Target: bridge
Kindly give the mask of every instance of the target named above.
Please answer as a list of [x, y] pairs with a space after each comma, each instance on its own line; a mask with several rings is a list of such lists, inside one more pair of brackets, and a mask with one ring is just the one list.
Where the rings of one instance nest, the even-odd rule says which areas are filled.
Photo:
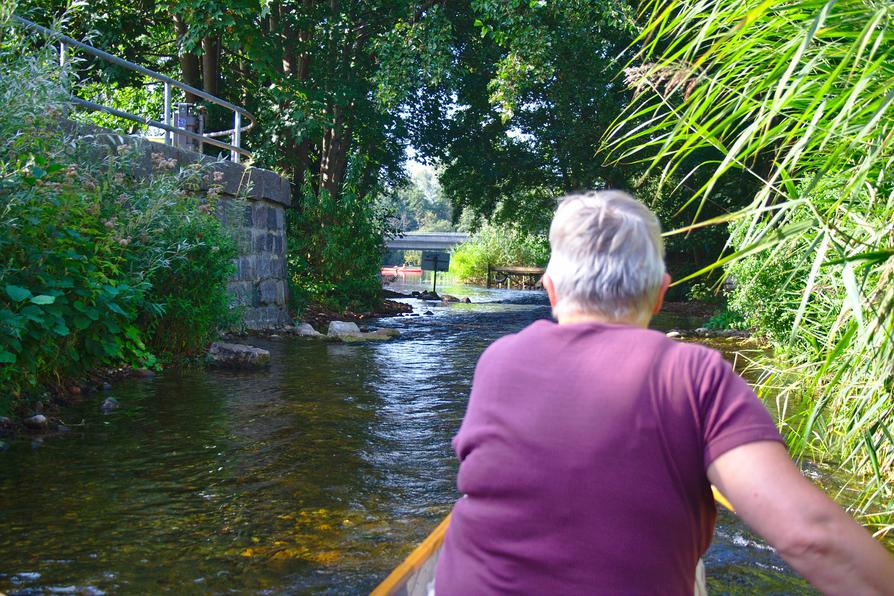
[[409, 232], [399, 237], [395, 237], [387, 242], [387, 249], [394, 250], [446, 251], [459, 244], [463, 243], [469, 239], [469, 234], [458, 232], [438, 232], [434, 233], [424, 232]]

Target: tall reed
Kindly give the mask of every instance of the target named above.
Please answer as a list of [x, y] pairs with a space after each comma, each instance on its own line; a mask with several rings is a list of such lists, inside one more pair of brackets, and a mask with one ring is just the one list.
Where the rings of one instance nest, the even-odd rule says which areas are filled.
[[[682, 234], [698, 227], [736, 222], [730, 244], [714, 264], [690, 276], [751, 259], [750, 277], [736, 279], [745, 292], [777, 265], [781, 272], [763, 302], [749, 305], [753, 316], [775, 308], [789, 327], [775, 338], [787, 364], [771, 363], [759, 389], [778, 391], [789, 439], [795, 452], [831, 455], [850, 472], [863, 489], [852, 505], [861, 511], [882, 513], [871, 519], [884, 529], [894, 515], [894, 402], [894, 185], [891, 168], [894, 157], [894, 4], [888, 1], [858, 0], [823, 1], [685, 0], [652, 0], [644, 4], [638, 57], [625, 74], [637, 97], [605, 138], [610, 160], [646, 162], [665, 177], [687, 177], [686, 164], [697, 151], [717, 156], [697, 165], [713, 173], [680, 209], [691, 208], [693, 224], [670, 233]], [[733, 169], [747, 171], [760, 181], [760, 189], [744, 210], [706, 220], [699, 215], [721, 175]]]

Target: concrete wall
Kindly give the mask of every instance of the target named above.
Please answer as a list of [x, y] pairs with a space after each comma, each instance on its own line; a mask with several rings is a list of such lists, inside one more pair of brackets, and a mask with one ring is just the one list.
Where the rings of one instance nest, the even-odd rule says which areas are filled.
[[213, 172], [219, 172], [217, 181], [211, 176], [204, 176], [200, 192], [205, 194], [212, 185], [222, 186], [220, 207], [217, 212], [222, 221], [235, 232], [240, 256], [236, 259], [236, 271], [229, 283], [229, 291], [236, 305], [244, 310], [244, 327], [254, 330], [273, 329], [291, 322], [287, 309], [287, 275], [285, 209], [291, 206], [290, 187], [288, 181], [271, 171], [239, 165], [229, 161], [219, 161], [193, 152], [90, 126], [68, 122], [68, 126], [81, 135], [91, 134], [100, 143], [114, 145], [125, 143], [137, 145], [143, 156], [139, 168], [141, 175], [151, 176], [154, 161], [161, 157], [175, 160], [179, 168], [201, 161]]

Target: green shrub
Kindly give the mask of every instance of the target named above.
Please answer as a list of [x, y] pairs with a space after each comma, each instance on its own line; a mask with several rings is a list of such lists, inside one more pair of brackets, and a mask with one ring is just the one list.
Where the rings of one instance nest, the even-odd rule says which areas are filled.
[[[807, 335], [792, 333], [804, 296], [805, 288], [819, 248], [818, 235], [822, 230], [817, 228], [781, 241], [772, 249], [739, 259], [727, 266], [726, 270], [734, 282], [734, 288], [727, 296], [729, 309], [742, 317], [745, 323], [772, 341], [778, 349], [805, 356], [816, 348]], [[821, 334], [830, 328], [840, 312], [844, 291], [838, 272], [829, 267], [817, 269], [810, 298], [800, 319]], [[840, 180], [831, 178], [811, 192], [810, 200], [821, 208], [834, 206], [839, 200]], [[748, 220], [740, 220], [730, 225], [730, 243], [738, 251], [746, 248], [746, 235], [753, 226]], [[793, 208], [791, 219], [793, 223], [810, 221], [812, 214], [806, 206]], [[758, 230], [767, 223], [756, 225]], [[811, 332], [808, 327], [801, 330]]]
[[300, 310], [311, 303], [339, 311], [346, 309], [365, 310], [375, 306], [381, 301], [381, 280], [379, 275], [383, 260], [386, 234], [390, 232], [387, 221], [387, 214], [359, 191], [357, 182], [363, 169], [363, 158], [355, 155], [349, 162], [345, 185], [339, 196], [334, 197], [326, 190], [316, 191], [308, 182], [302, 190], [301, 210], [288, 213], [288, 258], [292, 304]]
[[[158, 266], [148, 263], [141, 270], [146, 272], [151, 286], [146, 295], [146, 305], [159, 305], [161, 309], [145, 308], [139, 322], [147, 334], [146, 344], [164, 362], [201, 354], [222, 328], [236, 327], [241, 313], [231, 306], [226, 283], [234, 271], [233, 259], [237, 256], [236, 246], [231, 233], [212, 215], [207, 204], [193, 197], [174, 192], [166, 195], [174, 198], [159, 212], [162, 216], [157, 228], [158, 238], [156, 244], [141, 257], [162, 258]], [[225, 204], [217, 204], [216, 209], [225, 209]], [[168, 178], [167, 182], [178, 182], [176, 178]], [[155, 197], [149, 192], [149, 203]]]
[[738, 313], [725, 307], [716, 313], [705, 323], [705, 327], [709, 329], [727, 329], [744, 330], [749, 328], [744, 318]]
[[450, 272], [463, 282], [472, 283], [485, 283], [488, 266], [544, 266], [549, 260], [549, 244], [546, 236], [523, 231], [518, 228], [485, 223], [468, 241], [454, 248], [451, 257]]
[[27, 394], [45, 386], [59, 386], [101, 365], [151, 366], [199, 351], [228, 316], [226, 284], [235, 245], [212, 212], [214, 196], [196, 197], [196, 180], [205, 173], [198, 167], [174, 174], [171, 163], [157, 157], [152, 180], [135, 179], [136, 157], [129, 145], [114, 145], [114, 139], [78, 138], [66, 134], [60, 123], [69, 106], [65, 104], [65, 76], [51, 54], [28, 55], [14, 39], [7, 38], [0, 47], [0, 227], [0, 364], [0, 388], [14, 396]]

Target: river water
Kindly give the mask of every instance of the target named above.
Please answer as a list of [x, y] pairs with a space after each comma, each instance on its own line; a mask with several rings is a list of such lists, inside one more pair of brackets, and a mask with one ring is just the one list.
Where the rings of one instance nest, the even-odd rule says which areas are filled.
[[[64, 414], [71, 432], [36, 443], [21, 439], [0, 455], [0, 591], [9, 594], [147, 594], [151, 593], [366, 594], [437, 524], [457, 497], [454, 480], [457, 465], [449, 444], [462, 419], [476, 358], [492, 341], [551, 314], [543, 293], [448, 287], [443, 291], [473, 298], [474, 304], [443, 305], [410, 300], [418, 316], [388, 318], [375, 324], [401, 329], [401, 338], [390, 342], [352, 345], [289, 337], [252, 340], [272, 352], [273, 367], [262, 373], [191, 370], [165, 372], [152, 379], [123, 381], [108, 393], [119, 400], [122, 408], [106, 416], [98, 411], [103, 396], [93, 396]], [[809, 589], [776, 555], [729, 514], [721, 513], [715, 539], [706, 559], [711, 593], [810, 593]], [[686, 325], [687, 321], [657, 319], [657, 328]]]

